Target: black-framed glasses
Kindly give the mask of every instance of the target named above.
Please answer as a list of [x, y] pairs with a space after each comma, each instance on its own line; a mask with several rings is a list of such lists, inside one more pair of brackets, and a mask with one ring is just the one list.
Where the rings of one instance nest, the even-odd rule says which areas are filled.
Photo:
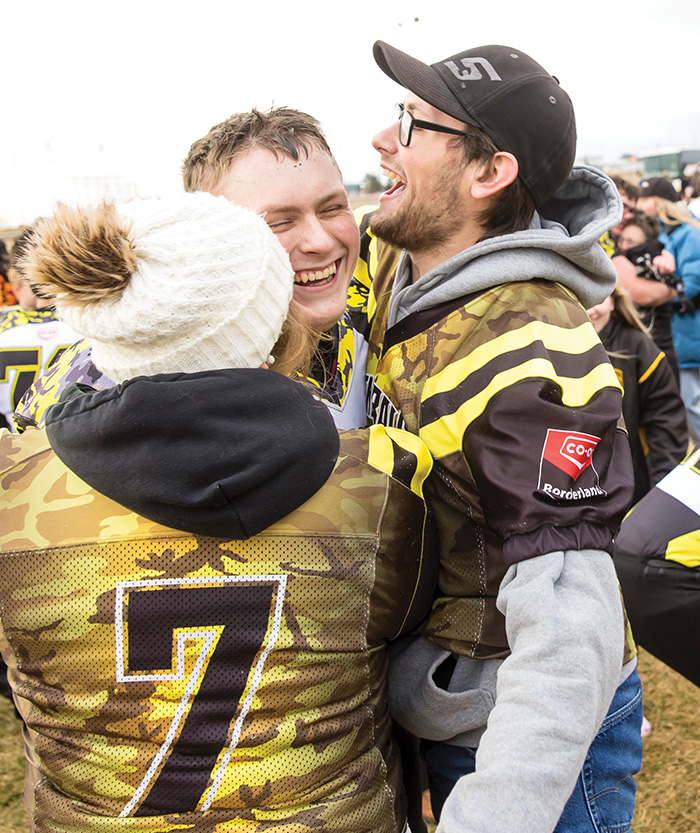
[[413, 129], [415, 127], [452, 135], [468, 136], [469, 132], [456, 129], [442, 125], [421, 120], [415, 119], [408, 110], [404, 108], [403, 104], [399, 103], [397, 105], [399, 116], [399, 140], [401, 145], [405, 147], [409, 146], [411, 141]]

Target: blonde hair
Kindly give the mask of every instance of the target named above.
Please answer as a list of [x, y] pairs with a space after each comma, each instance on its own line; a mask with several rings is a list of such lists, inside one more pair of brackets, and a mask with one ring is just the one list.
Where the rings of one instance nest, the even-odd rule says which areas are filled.
[[666, 225], [671, 225], [686, 224], [691, 225], [700, 230], [700, 223], [683, 204], [673, 202], [657, 196], [653, 196], [656, 207], [658, 218]]
[[[614, 305], [611, 316], [626, 323], [642, 332], [647, 337], [651, 339], [650, 331], [643, 323], [640, 318], [628, 292], [620, 286], [616, 285], [611, 295]], [[623, 358], [629, 358], [629, 354], [625, 352], [619, 351], [606, 350], [609, 357]]]
[[319, 354], [318, 347], [322, 334], [311, 326], [303, 314], [296, 307], [293, 299], [287, 317], [284, 323], [280, 336], [272, 350], [274, 362], [271, 368], [280, 374], [303, 381], [309, 377], [313, 365]]
[[614, 308], [612, 314], [617, 318], [624, 321], [631, 326], [641, 331], [650, 338], [649, 329], [644, 325], [628, 292], [617, 283], [612, 293]]

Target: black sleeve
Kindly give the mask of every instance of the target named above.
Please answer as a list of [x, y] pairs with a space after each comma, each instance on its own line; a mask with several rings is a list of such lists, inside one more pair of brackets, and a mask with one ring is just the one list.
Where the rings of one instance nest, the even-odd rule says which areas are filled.
[[682, 460], [687, 452], [688, 440], [686, 414], [671, 367], [665, 356], [650, 339], [640, 333], [637, 367], [639, 376], [637, 380], [639, 408], [638, 421], [640, 427], [645, 431], [648, 448], [647, 459], [651, 485], [653, 486]]

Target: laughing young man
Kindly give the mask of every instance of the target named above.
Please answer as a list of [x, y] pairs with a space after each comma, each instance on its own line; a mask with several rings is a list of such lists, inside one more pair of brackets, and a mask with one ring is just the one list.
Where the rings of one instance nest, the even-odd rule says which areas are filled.
[[[266, 112], [254, 111], [232, 115], [193, 144], [183, 166], [184, 187], [187, 192], [205, 191], [222, 196], [263, 216], [289, 255], [295, 274], [294, 307], [314, 329], [332, 336], [321, 343], [321, 355], [328, 360], [315, 374], [315, 380], [339, 428], [363, 427], [365, 423], [363, 386], [365, 357], [362, 340], [356, 339], [343, 317], [349, 285], [358, 255], [358, 232], [339, 169], [317, 120], [305, 113], [287, 108], [276, 108]], [[45, 410], [56, 401], [66, 384], [83, 381], [101, 388], [112, 384], [92, 365], [88, 343], [80, 342], [64, 353], [59, 363], [40, 379], [19, 408], [18, 428], [43, 423]]]
[[382, 71], [408, 90], [397, 120], [373, 138], [385, 172], [394, 182], [364, 226], [358, 280], [372, 280], [367, 300], [368, 400], [371, 420], [409, 428], [424, 440], [436, 461], [428, 486], [441, 533], [441, 584], [427, 625], [394, 657], [392, 698], [395, 717], [423, 740], [435, 814], [444, 833], [567, 833], [630, 829], [634, 805], [634, 773], [641, 763], [641, 690], [610, 553], [615, 532], [632, 496], [632, 470], [624, 429], [620, 427], [621, 389], [584, 309], [612, 292], [615, 269], [597, 241], [621, 217], [621, 203], [612, 181], [592, 168], [573, 168], [576, 134], [572, 104], [555, 79], [522, 51], [500, 46], [477, 47], [429, 66], [379, 41], [373, 53]]

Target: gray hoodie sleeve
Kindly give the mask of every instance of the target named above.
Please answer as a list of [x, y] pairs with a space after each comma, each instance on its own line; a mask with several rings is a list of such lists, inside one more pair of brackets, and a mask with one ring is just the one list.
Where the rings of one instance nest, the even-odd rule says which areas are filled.
[[497, 604], [506, 617], [507, 634], [512, 653], [499, 668], [496, 701], [477, 751], [475, 772], [460, 779], [445, 803], [437, 833], [551, 833], [573, 789], [589, 746], [603, 721], [620, 680], [623, 652], [624, 621], [620, 596], [612, 560], [606, 552], [585, 550], [549, 553], [511, 566], [502, 583]]

